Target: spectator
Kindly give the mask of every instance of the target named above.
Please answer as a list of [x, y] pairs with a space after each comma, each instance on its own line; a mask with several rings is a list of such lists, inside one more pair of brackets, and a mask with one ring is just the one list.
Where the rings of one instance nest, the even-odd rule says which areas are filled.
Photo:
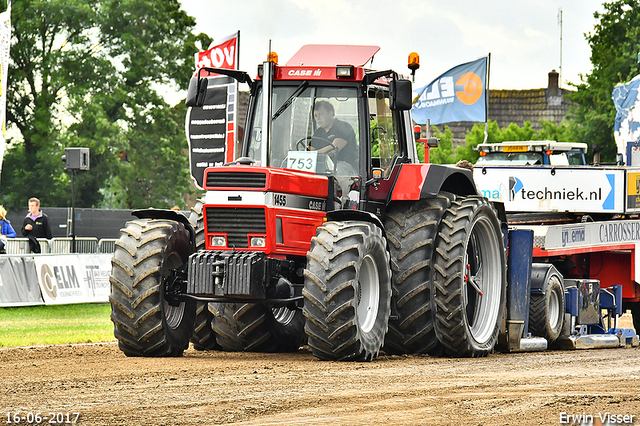
[[2, 205], [0, 208], [0, 254], [6, 254], [6, 238], [16, 238], [17, 235], [10, 222], [6, 217], [7, 212]]
[[35, 253], [40, 253], [40, 245], [36, 238], [43, 238], [52, 239], [52, 234], [48, 216], [44, 213], [40, 211], [40, 200], [34, 197], [29, 200], [29, 212], [24, 219], [23, 226], [21, 231], [22, 235], [28, 238], [31, 246], [31, 251]]

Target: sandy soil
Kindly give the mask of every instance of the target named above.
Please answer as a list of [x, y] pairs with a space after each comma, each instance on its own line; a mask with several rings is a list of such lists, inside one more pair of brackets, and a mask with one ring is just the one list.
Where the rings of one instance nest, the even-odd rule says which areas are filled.
[[40, 413], [48, 418], [54, 413], [81, 413], [77, 423], [91, 425], [175, 425], [198, 424], [281, 425], [303, 424], [318, 425], [534, 425], [578, 424], [567, 416], [591, 415], [595, 425], [601, 424], [598, 415], [633, 416], [633, 424], [640, 425], [640, 348], [564, 351], [518, 354], [493, 354], [483, 359], [457, 359], [422, 356], [382, 356], [371, 363], [339, 363], [318, 361], [305, 347], [295, 354], [276, 354], [200, 352], [190, 348], [181, 359], [126, 358], [114, 343], [92, 345], [74, 345], [0, 350], [0, 424], [7, 424], [7, 413]]

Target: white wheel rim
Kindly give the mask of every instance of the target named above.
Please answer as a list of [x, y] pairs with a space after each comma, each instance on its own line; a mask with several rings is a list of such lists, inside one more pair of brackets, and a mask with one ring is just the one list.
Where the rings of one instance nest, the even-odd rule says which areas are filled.
[[[465, 294], [465, 308], [470, 302], [469, 291], [476, 292], [469, 282], [470, 278], [481, 291], [476, 297], [472, 315], [467, 318], [471, 334], [476, 341], [482, 344], [490, 340], [494, 332], [500, 307], [503, 275], [501, 257], [502, 243], [497, 236], [489, 219], [481, 216], [473, 225], [472, 230], [469, 234], [468, 249], [464, 257], [466, 289]], [[467, 267], [470, 263], [469, 254], [470, 250], [476, 253], [479, 263], [471, 272]]]
[[[552, 330], [555, 330], [558, 325], [560, 321], [560, 299], [555, 289], [552, 289], [549, 299], [548, 313], [549, 317], [549, 324]], [[557, 278], [553, 277], [553, 282], [558, 282]]]
[[286, 325], [290, 324], [294, 317], [297, 312], [286, 307], [280, 307], [278, 308], [271, 308], [275, 320], [279, 323], [286, 326]]
[[380, 294], [378, 269], [372, 256], [368, 254], [364, 258], [361, 265], [356, 295], [356, 304], [357, 320], [361, 330], [366, 333], [372, 330], [376, 321], [378, 311]]

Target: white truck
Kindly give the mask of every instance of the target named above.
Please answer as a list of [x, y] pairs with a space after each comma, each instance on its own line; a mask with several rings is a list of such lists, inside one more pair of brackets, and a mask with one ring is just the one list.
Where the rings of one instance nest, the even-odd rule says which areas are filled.
[[558, 312], [555, 324], [560, 326], [566, 300], [576, 282], [618, 292], [622, 295], [623, 305], [619, 312], [629, 309], [632, 313], [635, 329], [640, 330], [640, 224], [638, 214], [640, 210], [640, 167], [626, 166], [588, 166], [584, 160], [587, 144], [546, 141], [510, 142], [477, 145], [482, 155], [474, 168], [474, 179], [479, 190], [486, 198], [503, 203], [510, 227], [534, 230], [534, 262], [553, 265], [557, 273], [557, 280], [562, 286], [554, 290], [548, 286], [532, 290], [532, 301], [536, 291], [545, 303], [557, 306], [546, 306], [548, 317], [554, 317], [549, 312]]

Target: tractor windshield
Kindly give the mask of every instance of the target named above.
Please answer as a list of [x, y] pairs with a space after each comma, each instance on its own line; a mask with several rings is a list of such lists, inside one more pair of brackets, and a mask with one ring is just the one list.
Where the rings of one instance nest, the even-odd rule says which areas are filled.
[[287, 168], [312, 172], [318, 174], [358, 177], [359, 164], [358, 107], [356, 87], [333, 87], [312, 86], [307, 82], [294, 85], [275, 85], [273, 91], [271, 140], [270, 147], [264, 147], [262, 131], [262, 91], [256, 98], [252, 130], [249, 141], [248, 155], [258, 164], [262, 163], [264, 149], [269, 149], [266, 153], [266, 166]]

